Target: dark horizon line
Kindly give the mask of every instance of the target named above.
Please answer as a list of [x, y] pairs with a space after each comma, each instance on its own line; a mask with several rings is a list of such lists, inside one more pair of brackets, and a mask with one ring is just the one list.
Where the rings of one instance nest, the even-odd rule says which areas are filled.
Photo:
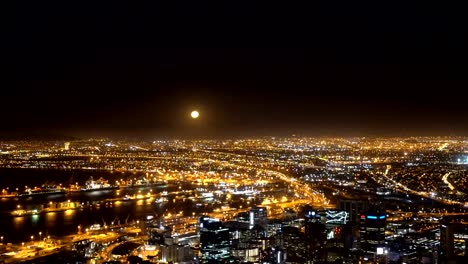
[[209, 135], [185, 136], [177, 136], [173, 135], [169, 136], [152, 136], [118, 135], [110, 135], [105, 133], [100, 135], [58, 135], [54, 134], [42, 135], [34, 135], [34, 132], [29, 135], [2, 135], [0, 132], [0, 141], [74, 141], [94, 139], [124, 140], [133, 141], [146, 141], [169, 140], [186, 140], [190, 141], [203, 140], [243, 140], [254, 139], [277, 138], [360, 138], [367, 138], [371, 139], [384, 138], [390, 139], [395, 138], [459, 138], [463, 139], [468, 137], [467, 133], [449, 133], [445, 134], [441, 133], [434, 134], [414, 133], [394, 133], [386, 134], [366, 133], [344, 134], [335, 134], [317, 133], [313, 135], [310, 133], [286, 133], [255, 135], [219, 135], [215, 136]]

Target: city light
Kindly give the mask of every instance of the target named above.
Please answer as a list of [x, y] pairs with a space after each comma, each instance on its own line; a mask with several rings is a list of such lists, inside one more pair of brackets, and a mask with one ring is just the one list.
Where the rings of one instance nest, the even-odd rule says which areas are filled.
[[[441, 218], [453, 217], [461, 223], [468, 211], [464, 195], [468, 185], [466, 170], [453, 156], [464, 145], [455, 141], [445, 144], [440, 138], [396, 139], [299, 138], [295, 137], [230, 140], [160, 140], [145, 142], [113, 140], [111, 146], [108, 140], [73, 141], [67, 151], [63, 151], [63, 144], [42, 145], [34, 142], [17, 143], [8, 156], [1, 157], [0, 165], [18, 169], [34, 167], [37, 174], [50, 172], [59, 168], [79, 172], [86, 176], [63, 177], [53, 183], [47, 176], [37, 176], [43, 183], [20, 182], [34, 187], [21, 188], [2, 186], [2, 199], [12, 202], [11, 226], [16, 228], [33, 223], [37, 226], [37, 242], [30, 233], [17, 238], [2, 232], [1, 244], [6, 234], [17, 257], [32, 258], [30, 251], [37, 247], [41, 254], [48, 254], [50, 249], [64, 250], [68, 247], [74, 248], [76, 254], [110, 260], [111, 250], [121, 244], [114, 239], [125, 235], [140, 246], [155, 243], [147, 247], [148, 252], [138, 251], [131, 253], [144, 259], [171, 259], [162, 248], [169, 248], [188, 261], [195, 257], [193, 248], [200, 248], [200, 258], [228, 258], [234, 256], [246, 262], [259, 262], [260, 251], [276, 260], [284, 261], [283, 256], [298, 256], [298, 263], [310, 261], [326, 261], [319, 253], [309, 253], [308, 248], [314, 248], [314, 252], [321, 252], [323, 245], [331, 244], [344, 245], [342, 239], [351, 235], [347, 227], [351, 222], [360, 232], [356, 245], [356, 258], [369, 259], [412, 253], [416, 245], [441, 250], [440, 235], [428, 236], [442, 227]], [[224, 250], [217, 252], [201, 242], [202, 233], [230, 232], [233, 225], [233, 231], [214, 244]], [[50, 225], [63, 218], [72, 225], [69, 237], [60, 237]], [[462, 229], [454, 228], [454, 240], [468, 237]], [[427, 238], [423, 241], [416, 240], [410, 234], [417, 234]], [[271, 240], [271, 247], [253, 242]], [[398, 250], [391, 247], [392, 243], [403, 243]], [[21, 247], [28, 236], [32, 243]], [[248, 249], [238, 246], [241, 239]], [[464, 245], [453, 243], [458, 251]], [[83, 222], [82, 215], [90, 219]], [[282, 241], [282, 247], [274, 241]]]

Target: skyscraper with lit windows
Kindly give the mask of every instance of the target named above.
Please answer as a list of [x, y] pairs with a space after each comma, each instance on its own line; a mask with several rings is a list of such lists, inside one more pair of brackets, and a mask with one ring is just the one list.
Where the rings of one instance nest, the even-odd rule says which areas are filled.
[[368, 212], [360, 215], [360, 238], [361, 250], [363, 251], [364, 257], [370, 260], [371, 258], [375, 259], [379, 255], [383, 255], [385, 252], [385, 235], [386, 217], [385, 213], [377, 212]]
[[227, 229], [220, 220], [207, 217], [208, 216], [204, 216], [199, 219], [198, 228], [200, 240], [201, 263], [227, 263], [231, 257], [230, 236], [228, 227]]
[[268, 225], [267, 218], [267, 208], [265, 207], [252, 207], [249, 212], [249, 228], [251, 229], [256, 225], [260, 226], [265, 233], [267, 230], [267, 223]]
[[314, 212], [308, 212], [305, 216], [304, 229], [305, 233], [306, 251], [307, 249], [306, 255], [307, 263], [312, 263], [318, 261], [324, 261], [327, 259], [326, 244], [326, 228], [325, 224], [321, 223], [321, 219], [319, 215]]

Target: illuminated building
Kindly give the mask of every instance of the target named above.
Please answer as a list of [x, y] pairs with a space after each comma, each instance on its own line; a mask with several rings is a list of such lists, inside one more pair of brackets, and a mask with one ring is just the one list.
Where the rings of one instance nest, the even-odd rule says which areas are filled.
[[166, 239], [171, 237], [171, 229], [163, 226], [155, 226], [151, 225], [146, 227], [146, 229], [148, 236], [148, 244], [152, 245], [159, 244], [157, 245], [162, 245], [164, 244]]
[[[461, 241], [465, 241], [462, 243], [465, 244], [464, 249], [464, 255], [466, 259], [468, 255], [468, 247], [466, 246], [468, 242], [468, 223], [463, 221], [466, 221], [466, 216], [459, 216], [457, 220], [461, 221], [461, 222], [450, 221], [449, 219], [445, 219], [441, 222], [440, 231], [440, 243], [441, 249], [439, 252], [439, 257], [440, 261], [454, 261], [457, 257], [456, 251], [460, 252], [461, 250], [460, 246], [456, 247], [456, 244], [460, 244]], [[456, 240], [459, 243], [455, 243]], [[466, 263], [466, 261], [463, 262]]]
[[305, 217], [305, 229], [306, 255], [307, 262], [325, 261], [327, 257], [326, 248], [326, 229], [325, 225], [321, 221], [321, 217], [314, 212], [309, 212]]
[[284, 264], [286, 259], [286, 255], [284, 251], [281, 247], [277, 246], [278, 247], [271, 248], [268, 253], [266, 258], [262, 260], [262, 263], [281, 264]]
[[148, 236], [147, 247], [157, 251], [158, 255], [157, 257], [160, 261], [167, 262], [179, 262], [188, 261], [193, 259], [193, 252], [190, 247], [187, 243], [182, 243], [180, 239], [171, 235], [172, 230], [168, 227], [150, 224], [145, 228]]
[[332, 226], [337, 225], [344, 225], [348, 223], [349, 221], [349, 216], [348, 212], [344, 211], [330, 210], [326, 210], [322, 212], [321, 212], [325, 217], [325, 224], [328, 225]]
[[268, 225], [267, 218], [267, 208], [263, 207], [253, 207], [250, 209], [249, 216], [249, 228], [251, 229], [256, 225], [260, 226], [265, 233], [267, 230], [267, 223]]
[[204, 263], [227, 263], [231, 257], [231, 253], [230, 238], [229, 229], [225, 227], [220, 220], [207, 217], [203, 215], [199, 220], [198, 226], [200, 238], [201, 262]]
[[175, 243], [170, 242], [166, 240], [166, 244], [158, 246], [159, 252], [159, 259], [163, 262], [173, 262], [177, 263], [181, 262], [185, 262], [193, 260], [193, 253], [189, 245], [187, 244], [183, 245]]
[[362, 213], [368, 210], [369, 210], [369, 201], [367, 200], [357, 200], [343, 199], [338, 201], [337, 206], [339, 210], [345, 211], [348, 213], [349, 217], [348, 216], [349, 221], [354, 223], [358, 223], [360, 222], [360, 218], [359, 218]]
[[300, 228], [287, 225], [283, 225], [278, 231], [278, 235], [281, 236], [280, 243], [281, 241], [280, 247], [284, 250], [287, 263], [305, 263], [307, 253], [306, 244], [304, 240], [304, 233], [301, 232]]
[[230, 231], [231, 245], [231, 251], [233, 256], [239, 260], [245, 262], [258, 262], [260, 255], [261, 249], [264, 249], [263, 244], [263, 240], [264, 231], [258, 225], [251, 229], [250, 230], [248, 221], [243, 222], [239, 221], [229, 221], [225, 223], [225, 227], [228, 227]]
[[383, 255], [385, 252], [385, 236], [386, 216], [384, 213], [374, 212], [369, 212], [367, 213], [361, 214], [360, 219], [361, 220], [360, 227], [360, 236], [361, 248], [364, 254], [364, 257], [369, 259], [374, 258], [374, 259], [379, 255]]
[[310, 211], [306, 214], [306, 218], [308, 218], [308, 221], [314, 221], [321, 224], [325, 225], [326, 241], [326, 253], [327, 261], [333, 261], [339, 258], [344, 257], [346, 251], [351, 249], [353, 244], [354, 238], [352, 234], [352, 227], [349, 223], [349, 216], [348, 212], [344, 211], [336, 210], [321, 210], [317, 211]]
[[260, 251], [258, 247], [253, 247], [251, 248], [236, 248], [232, 250], [233, 256], [245, 262], [257, 262], [259, 258]]

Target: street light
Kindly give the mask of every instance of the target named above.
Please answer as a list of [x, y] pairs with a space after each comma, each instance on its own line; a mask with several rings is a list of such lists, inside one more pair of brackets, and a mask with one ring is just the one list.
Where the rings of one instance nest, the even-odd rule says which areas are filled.
[[34, 236], [32, 234], [31, 238], [31, 242], [33, 242]]
[[39, 232], [40, 240], [42, 240], [42, 232], [41, 231]]
[[2, 245], [3, 243], [3, 238], [5, 237], [1, 236], [0, 237]]

